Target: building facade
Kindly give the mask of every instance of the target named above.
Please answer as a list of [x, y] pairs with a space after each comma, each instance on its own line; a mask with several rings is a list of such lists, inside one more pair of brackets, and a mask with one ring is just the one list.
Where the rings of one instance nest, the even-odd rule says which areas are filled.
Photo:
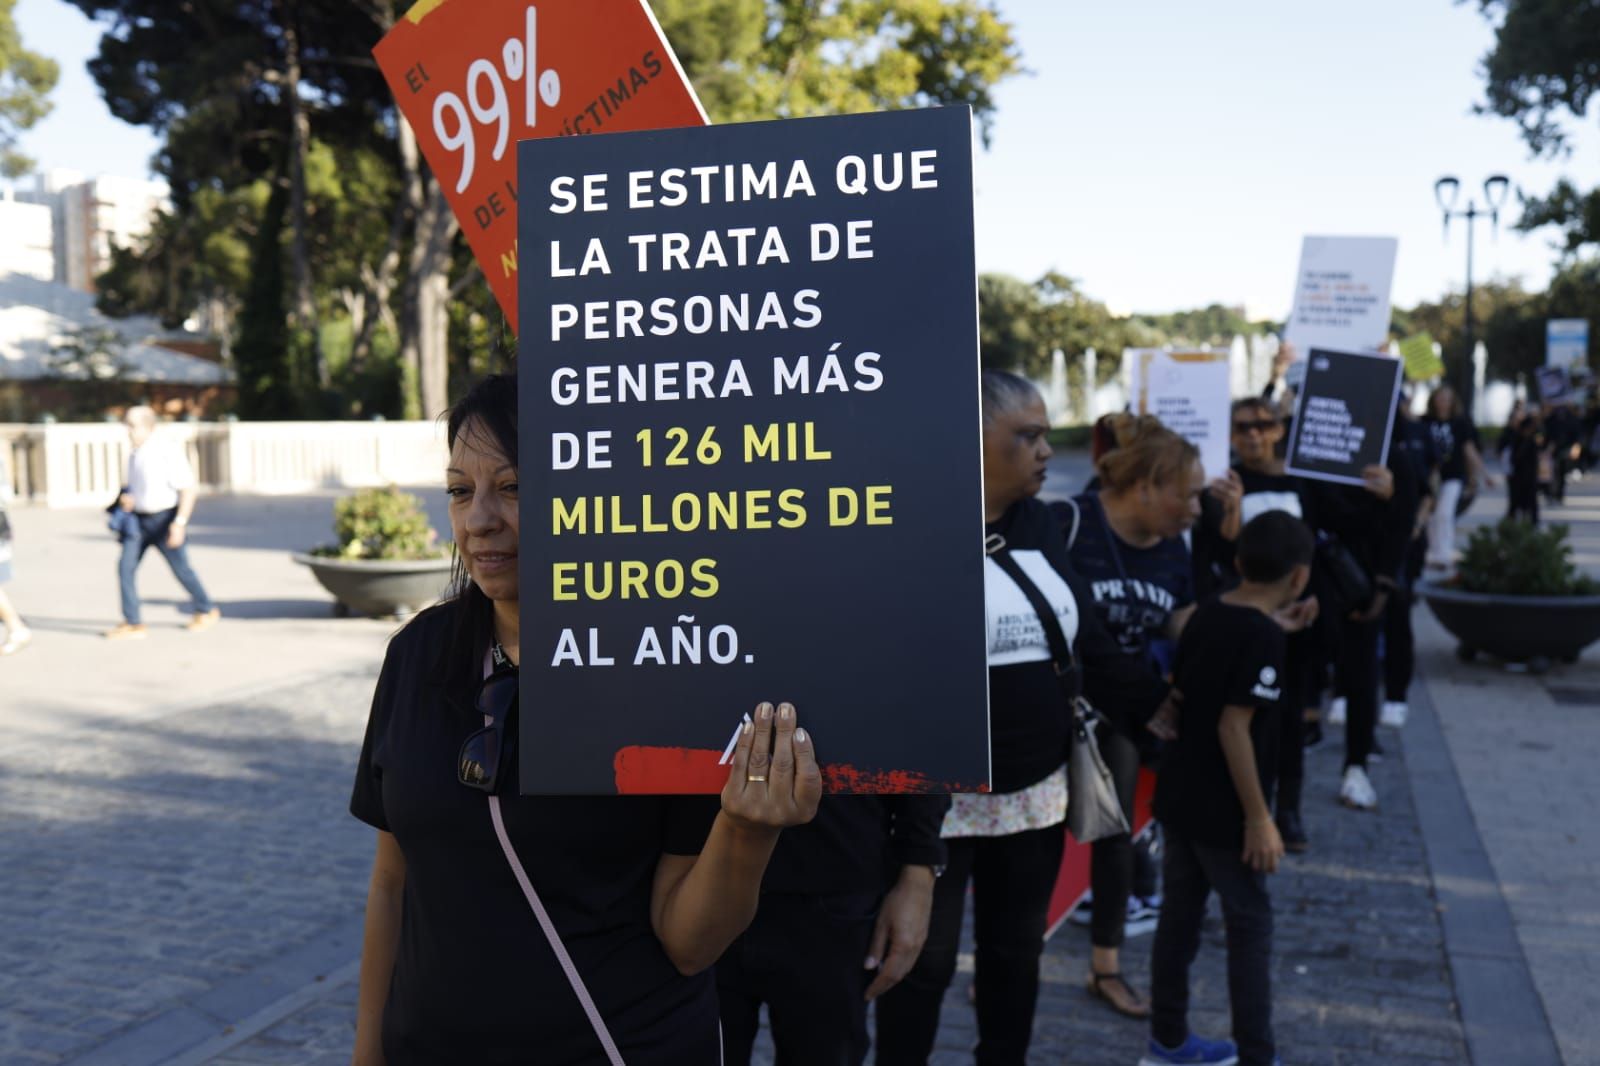
[[[89, 178], [71, 170], [50, 170], [38, 176], [33, 189], [14, 193], [17, 203], [44, 207], [50, 212], [53, 272], [46, 278], [81, 292], [95, 292], [95, 278], [110, 266], [113, 247], [131, 247], [147, 234], [155, 214], [167, 201], [168, 187], [163, 183], [105, 175]], [[14, 254], [15, 239], [0, 224], [0, 262]]]

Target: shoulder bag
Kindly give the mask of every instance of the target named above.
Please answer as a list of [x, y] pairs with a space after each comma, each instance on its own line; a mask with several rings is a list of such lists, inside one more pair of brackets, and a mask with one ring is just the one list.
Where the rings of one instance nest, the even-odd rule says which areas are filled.
[[1102, 757], [1094, 734], [1104, 719], [1081, 695], [1080, 669], [1070, 649], [1057, 614], [1034, 583], [1027, 576], [998, 535], [990, 535], [986, 544], [987, 553], [1026, 596], [1039, 618], [1050, 649], [1052, 662], [1070, 718], [1067, 825], [1075, 840], [1085, 843], [1130, 831], [1111, 774]]
[[[519, 886], [603, 1049], [608, 1066], [625, 1066], [616, 1044], [578, 970], [522, 864], [505, 828], [498, 794], [490, 794], [488, 804], [493, 828], [512, 873]], [[497, 641], [486, 659], [484, 671], [486, 677], [498, 665], [504, 667], [508, 662]], [[490, 724], [486, 715], [485, 724]]]

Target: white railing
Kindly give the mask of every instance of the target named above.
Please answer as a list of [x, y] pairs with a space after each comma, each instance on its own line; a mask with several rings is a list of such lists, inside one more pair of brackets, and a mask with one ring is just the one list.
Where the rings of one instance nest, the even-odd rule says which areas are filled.
[[[420, 422], [163, 423], [156, 432], [184, 444], [204, 492], [245, 494], [285, 494], [319, 489], [439, 482], [442, 478], [447, 456], [441, 424]], [[121, 424], [0, 424], [0, 482], [9, 475], [16, 500], [58, 507], [110, 504], [123, 482], [130, 445]]]

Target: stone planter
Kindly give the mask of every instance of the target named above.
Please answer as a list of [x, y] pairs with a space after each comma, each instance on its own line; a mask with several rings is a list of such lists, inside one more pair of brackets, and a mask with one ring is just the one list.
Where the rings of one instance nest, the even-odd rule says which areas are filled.
[[452, 565], [449, 559], [402, 561], [350, 560], [297, 553], [292, 556], [294, 561], [310, 568], [320, 584], [335, 597], [334, 614], [341, 617], [353, 614], [376, 616], [406, 616], [437, 601], [449, 583]]
[[1430, 582], [1420, 582], [1417, 589], [1443, 627], [1458, 639], [1457, 656], [1469, 662], [1481, 653], [1505, 661], [1523, 663], [1533, 672], [1542, 672], [1556, 661], [1573, 663], [1587, 646], [1600, 639], [1600, 596], [1516, 596], [1470, 592]]

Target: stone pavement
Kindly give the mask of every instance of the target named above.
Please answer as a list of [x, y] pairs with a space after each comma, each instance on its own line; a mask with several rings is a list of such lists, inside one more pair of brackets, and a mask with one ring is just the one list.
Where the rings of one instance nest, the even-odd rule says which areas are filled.
[[[37, 646], [0, 664], [0, 1063], [329, 1063], [349, 1061], [370, 831], [345, 814], [349, 780], [389, 622], [330, 619], [325, 596], [285, 552], [325, 539], [331, 496], [301, 498], [204, 500], [195, 524], [193, 558], [227, 620], [206, 634], [181, 633], [180, 592], [157, 558], [142, 568], [153, 634], [143, 643], [108, 645], [93, 634], [116, 620], [114, 552], [95, 512], [13, 511], [19, 539], [13, 600], [40, 628]], [[1405, 731], [1383, 731], [1388, 758], [1373, 770], [1383, 806], [1376, 815], [1350, 814], [1333, 803], [1340, 757], [1337, 737], [1309, 754], [1306, 814], [1314, 851], [1289, 863], [1273, 884], [1278, 916], [1275, 988], [1280, 1039], [1286, 1063], [1556, 1063], [1538, 1042], [1557, 1043], [1566, 1066], [1600, 1061], [1600, 1020], [1589, 1007], [1600, 953], [1600, 833], [1586, 817], [1600, 796], [1582, 761], [1596, 746], [1597, 653], [1540, 679], [1459, 663], [1424, 608], [1416, 614], [1424, 681]], [[1086, 997], [1087, 935], [1070, 925], [1051, 941], [1033, 1061], [1120, 1064], [1136, 1061], [1144, 1031]], [[1221, 925], [1212, 920], [1197, 972], [1196, 1027], [1226, 1031]], [[948, 1000], [936, 1063], [969, 1062], [974, 1028], [961, 977]], [[1129, 941], [1124, 968], [1144, 985], [1149, 937]], [[1584, 486], [1569, 513], [1600, 520], [1600, 495]], [[1487, 980], [1512, 990], [1497, 1004], [1479, 995]], [[1600, 559], [1600, 521], [1592, 521], [1588, 546]], [[1528, 1050], [1508, 1057], [1480, 1053], [1507, 1045]]]

